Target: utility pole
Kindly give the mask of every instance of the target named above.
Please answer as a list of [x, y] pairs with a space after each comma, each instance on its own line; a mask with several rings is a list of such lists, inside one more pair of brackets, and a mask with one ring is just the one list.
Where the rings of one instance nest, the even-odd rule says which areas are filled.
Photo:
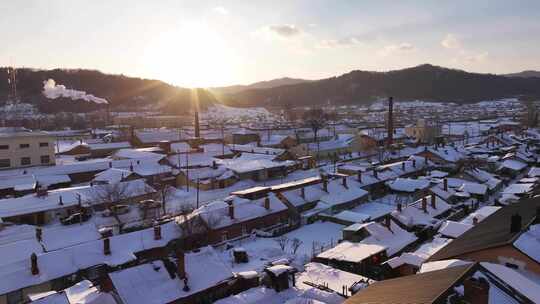
[[187, 182], [186, 184], [187, 188], [187, 192], [189, 192], [189, 182], [190, 184], [189, 175], [189, 155], [190, 151], [189, 150], [186, 154], [186, 178]]
[[200, 190], [199, 185], [199, 178], [197, 178], [196, 191], [196, 207], [198, 210], [199, 206], [199, 188]]

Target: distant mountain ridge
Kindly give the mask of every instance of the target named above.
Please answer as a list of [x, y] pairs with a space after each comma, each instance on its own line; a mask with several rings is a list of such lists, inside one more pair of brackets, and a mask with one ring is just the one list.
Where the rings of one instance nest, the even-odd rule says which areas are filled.
[[521, 72], [516, 73], [504, 74], [504, 76], [511, 77], [521, 77], [525, 78], [532, 77], [540, 77], [540, 71], [530, 70], [526, 70]]
[[356, 104], [368, 103], [374, 100], [388, 96], [393, 96], [399, 100], [421, 100], [439, 102], [446, 102], [467, 103], [526, 95], [540, 98], [540, 79], [536, 78], [506, 77], [500, 75], [473, 73], [426, 64], [418, 66], [385, 72], [376, 72], [355, 70], [340, 76], [308, 82], [263, 89], [250, 89], [230, 94], [221, 99], [230, 105], [237, 106], [276, 106], [280, 107], [293, 106]]
[[281, 78], [273, 79], [272, 80], [256, 82], [248, 85], [237, 85], [221, 87], [216, 87], [210, 88], [210, 91], [223, 94], [231, 94], [246, 90], [253, 89], [264, 89], [282, 86], [291, 85], [308, 82], [313, 80], [307, 80], [303, 79], [286, 77]]

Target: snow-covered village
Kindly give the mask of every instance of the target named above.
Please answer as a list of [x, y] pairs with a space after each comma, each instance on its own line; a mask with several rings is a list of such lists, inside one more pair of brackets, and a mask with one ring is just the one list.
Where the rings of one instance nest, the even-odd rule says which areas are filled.
[[[483, 304], [540, 303], [540, 87], [539, 44], [523, 38], [540, 33], [536, 1], [522, 5], [496, 0], [487, 5], [458, 0], [433, 6], [422, 2], [300, 1], [250, 3], [199, 1], [150, 2], [133, 0], [133, 4], [55, 1], [0, 4], [7, 17], [1, 39], [7, 42], [0, 52], [0, 304]], [[22, 16], [40, 29], [10, 26]], [[469, 16], [451, 13], [469, 6]], [[491, 26], [493, 19], [501, 20], [495, 32]]]

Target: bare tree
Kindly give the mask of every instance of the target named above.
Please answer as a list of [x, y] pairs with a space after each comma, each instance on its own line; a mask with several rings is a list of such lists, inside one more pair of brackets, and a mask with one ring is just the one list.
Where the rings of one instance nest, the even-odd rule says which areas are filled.
[[295, 239], [292, 239], [291, 244], [292, 253], [295, 254], [296, 254], [299, 248], [303, 243], [304, 242], [297, 238], [293, 238]]
[[166, 205], [174, 196], [175, 191], [176, 193], [176, 188], [165, 183], [161, 184], [160, 183], [156, 194], [157, 195], [157, 199], [161, 202], [163, 214], [166, 214]]
[[328, 115], [320, 108], [315, 108], [309, 110], [304, 113], [303, 118], [304, 122], [313, 132], [314, 136], [314, 140], [317, 145], [317, 155], [320, 149], [319, 144], [318, 132], [327, 125], [328, 119]]
[[276, 238], [275, 237], [276, 244], [277, 242], [282, 251], [285, 251], [285, 249], [290, 240], [284, 235], [281, 236]]
[[227, 118], [223, 117], [213, 117], [215, 118], [211, 118], [208, 122], [212, 127], [219, 129], [221, 133], [222, 145], [222, 155], [226, 154], [225, 153], [225, 128], [230, 122]]
[[127, 188], [127, 184], [123, 183], [116, 183], [110, 184], [100, 185], [92, 188], [89, 196], [88, 203], [92, 206], [104, 206], [116, 220], [119, 226], [119, 228], [121, 231], [124, 224], [113, 206], [120, 204], [126, 201], [129, 197], [129, 192]]
[[181, 213], [177, 220], [178, 225], [182, 231], [182, 237], [186, 244], [193, 244], [187, 247], [197, 247], [202, 245], [206, 243], [208, 239], [208, 235], [212, 227], [216, 226], [219, 219], [209, 216], [204, 219], [198, 214], [194, 214], [192, 206], [186, 204], [181, 206]]

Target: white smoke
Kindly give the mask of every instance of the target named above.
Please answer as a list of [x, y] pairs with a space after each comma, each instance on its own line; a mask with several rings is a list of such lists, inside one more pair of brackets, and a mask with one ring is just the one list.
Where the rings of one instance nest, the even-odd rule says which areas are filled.
[[107, 100], [103, 98], [97, 97], [91, 94], [87, 94], [86, 92], [72, 89], [68, 89], [63, 85], [57, 85], [53, 79], [49, 79], [46, 81], [44, 81], [43, 92], [44, 96], [50, 99], [55, 99], [61, 97], [69, 98], [73, 100], [84, 100], [88, 102], [93, 102], [99, 104], [108, 104]]

